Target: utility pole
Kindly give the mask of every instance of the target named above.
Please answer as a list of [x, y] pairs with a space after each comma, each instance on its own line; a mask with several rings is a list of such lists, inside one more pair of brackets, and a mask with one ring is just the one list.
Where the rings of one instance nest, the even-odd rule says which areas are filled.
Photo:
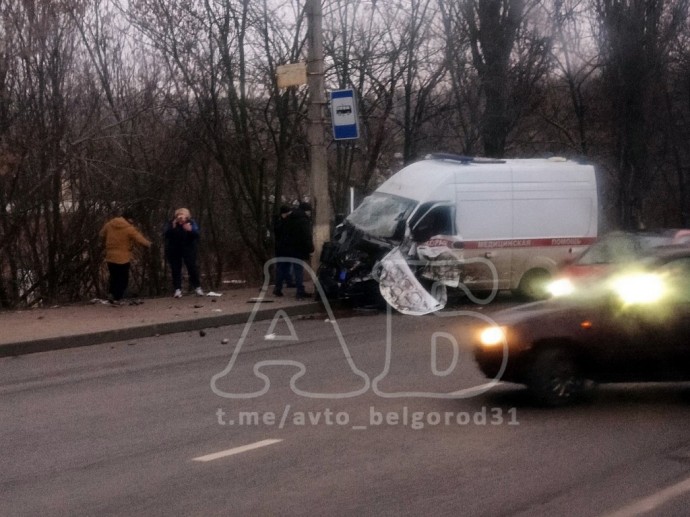
[[310, 166], [310, 194], [313, 211], [313, 235], [315, 250], [312, 260], [312, 268], [317, 271], [321, 251], [324, 243], [330, 240], [330, 226], [331, 212], [328, 188], [328, 179], [327, 158], [325, 142], [324, 119], [326, 101], [324, 87], [324, 56], [322, 26], [322, 9], [321, 0], [306, 0], [306, 4], [308, 20], [308, 40], [307, 81], [309, 92], [308, 120], [309, 118], [308, 134]]

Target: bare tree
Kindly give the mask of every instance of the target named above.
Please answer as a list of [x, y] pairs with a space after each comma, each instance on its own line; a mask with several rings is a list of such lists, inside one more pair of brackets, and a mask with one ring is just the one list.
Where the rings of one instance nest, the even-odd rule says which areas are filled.
[[[266, 231], [276, 199], [283, 196], [285, 172], [298, 174], [302, 172], [306, 151], [298, 129], [303, 115], [304, 91], [278, 92], [275, 80], [275, 67], [299, 58], [304, 44], [304, 16], [295, 2], [293, 14], [283, 17], [285, 4], [275, 6], [269, 2], [231, 1], [196, 1], [138, 0], [130, 3], [129, 16], [156, 49], [168, 68], [178, 103], [176, 109], [189, 128], [193, 128], [198, 140], [213, 158], [213, 169], [218, 172], [225, 195], [225, 204], [234, 224], [232, 230], [256, 264], [262, 264], [272, 253]], [[280, 22], [294, 16], [294, 25]], [[292, 190], [299, 190], [299, 182], [295, 182]]]
[[591, 108], [597, 101], [592, 94], [593, 84], [600, 69], [598, 60], [599, 56], [595, 49], [588, 45], [589, 39], [587, 35], [592, 22], [588, 4], [582, 0], [556, 0], [550, 4], [549, 17], [553, 33], [552, 60], [555, 67], [549, 82], [552, 88], [542, 115], [547, 124], [553, 127], [563, 142], [577, 154], [587, 156], [590, 152], [590, 133], [593, 129], [590, 125], [593, 114]]
[[650, 153], [655, 134], [653, 116], [658, 99], [656, 94], [664, 90], [661, 86], [668, 76], [666, 57], [679, 31], [687, 22], [687, 1], [667, 2], [661, 0], [595, 0], [594, 4], [600, 21], [599, 30], [599, 41], [605, 69], [605, 81], [613, 107], [616, 140], [616, 159], [619, 182], [618, 203], [620, 221], [625, 228], [636, 228], [644, 225], [644, 203], [655, 175], [655, 168], [650, 161]]
[[668, 116], [668, 123], [664, 125], [665, 146], [668, 150], [670, 173], [669, 181], [670, 185], [669, 191], [671, 198], [676, 200], [677, 210], [672, 210], [679, 215], [677, 221], [681, 226], [687, 228], [690, 224], [690, 149], [687, 144], [690, 139], [690, 27], [686, 24], [683, 30], [679, 30], [670, 48], [669, 57], [669, 78], [665, 83], [665, 105]]
[[[449, 34], [468, 43], [473, 66], [480, 81], [483, 106], [480, 127], [485, 155], [492, 157], [502, 157], [505, 152], [507, 139], [518, 120], [528, 112], [534, 110], [534, 98], [538, 90], [536, 86], [548, 71], [550, 44], [549, 39], [542, 36], [534, 23], [538, 2], [530, 0], [463, 0], [458, 3], [441, 1], [446, 18], [446, 27], [454, 29]], [[456, 87], [462, 83], [456, 79]], [[451, 42], [449, 46], [459, 48]], [[459, 61], [458, 65], [463, 65], [465, 61]], [[462, 77], [455, 70], [456, 77]]]
[[2, 145], [7, 164], [3, 202], [5, 239], [0, 239], [0, 250], [4, 258], [0, 270], [9, 277], [9, 291], [14, 298], [25, 299], [40, 297], [52, 298], [63, 288], [69, 277], [68, 266], [73, 258], [74, 248], [68, 250], [63, 243], [74, 238], [62, 224], [63, 183], [68, 156], [67, 151], [69, 103], [76, 92], [69, 86], [74, 47], [69, 19], [58, 6], [50, 4], [14, 3], [2, 2], [2, 13], [5, 72], [4, 89], [12, 103], [5, 105], [3, 116]]
[[395, 153], [394, 143], [400, 131], [392, 116], [396, 107], [396, 96], [401, 79], [401, 72], [394, 58], [399, 52], [399, 36], [391, 28], [397, 28], [407, 14], [398, 6], [385, 3], [335, 0], [331, 3], [324, 38], [325, 51], [332, 63], [327, 72], [329, 84], [334, 88], [353, 88], [359, 105], [360, 139], [348, 142], [334, 142], [335, 153], [331, 160], [329, 175], [331, 179], [331, 202], [336, 212], [345, 213], [347, 209], [349, 188], [356, 186], [359, 193], [368, 194], [381, 168], [386, 168], [387, 157]]

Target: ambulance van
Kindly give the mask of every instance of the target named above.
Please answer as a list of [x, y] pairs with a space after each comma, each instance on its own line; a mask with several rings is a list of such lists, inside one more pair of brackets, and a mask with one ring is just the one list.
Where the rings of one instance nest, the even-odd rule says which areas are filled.
[[429, 155], [423, 160], [410, 164], [392, 176], [354, 210], [336, 230], [332, 242], [326, 244], [322, 253], [319, 278], [329, 294], [354, 300], [370, 296], [380, 278], [376, 273], [377, 266], [394, 251], [409, 262], [411, 274], [470, 291], [512, 290], [534, 300], [545, 296], [544, 287], [562, 263], [577, 256], [596, 239], [598, 223], [597, 187], [595, 169], [592, 165], [562, 158], [489, 160], [442, 153]]

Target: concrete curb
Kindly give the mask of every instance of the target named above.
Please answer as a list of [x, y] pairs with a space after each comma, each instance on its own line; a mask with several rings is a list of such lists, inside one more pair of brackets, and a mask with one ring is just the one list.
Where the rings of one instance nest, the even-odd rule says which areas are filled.
[[[199, 330], [246, 323], [251, 315], [251, 311], [240, 313], [210, 316], [189, 320], [150, 324], [110, 330], [65, 336], [60, 336], [35, 340], [3, 344], [0, 348], [0, 357], [18, 356], [22, 355], [122, 341], [152, 337], [160, 335]], [[309, 303], [281, 308], [288, 316], [296, 316], [310, 314], [323, 311], [323, 306], [319, 303]], [[276, 312], [276, 308], [259, 310], [254, 313], [254, 321], [262, 321], [273, 317]]]

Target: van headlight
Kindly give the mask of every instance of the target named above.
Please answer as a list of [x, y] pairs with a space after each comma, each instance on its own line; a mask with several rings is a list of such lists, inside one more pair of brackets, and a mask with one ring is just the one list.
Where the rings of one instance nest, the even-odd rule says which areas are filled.
[[487, 327], [481, 330], [479, 334], [479, 343], [485, 348], [493, 348], [506, 345], [507, 339], [507, 329], [503, 326], [490, 326], [492, 327]]

